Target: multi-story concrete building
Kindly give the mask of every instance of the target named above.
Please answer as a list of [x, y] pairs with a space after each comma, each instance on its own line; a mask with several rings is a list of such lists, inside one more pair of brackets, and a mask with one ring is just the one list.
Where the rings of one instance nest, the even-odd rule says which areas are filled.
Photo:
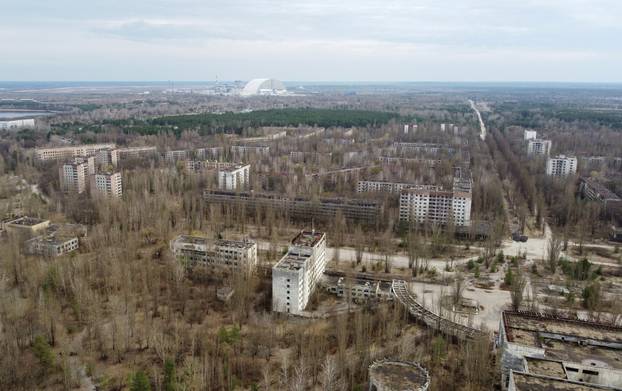
[[604, 210], [609, 213], [611, 212], [618, 213], [622, 212], [622, 199], [602, 184], [592, 178], [582, 177], [580, 179], [580, 191], [583, 197], [590, 200], [598, 202], [602, 205]]
[[180, 160], [185, 160], [189, 158], [190, 156], [190, 152], [192, 151], [186, 150], [173, 150], [169, 151], [166, 151], [165, 155], [165, 159], [172, 162]]
[[389, 156], [381, 156], [377, 159], [383, 163], [390, 164], [413, 163], [417, 163], [429, 166], [435, 166], [441, 163], [440, 159], [413, 158]]
[[248, 211], [257, 209], [271, 208], [276, 212], [294, 218], [305, 220], [319, 219], [328, 220], [335, 218], [339, 214], [349, 220], [368, 224], [377, 223], [382, 213], [382, 204], [376, 200], [360, 199], [326, 198], [315, 200], [304, 197], [290, 198], [282, 194], [278, 193], [237, 192], [206, 189], [204, 193], [204, 199], [209, 203], [238, 206], [243, 207]]
[[[510, 390], [581, 390], [602, 389], [599, 387], [612, 387], [606, 389], [622, 389], [622, 363], [620, 359], [622, 352], [622, 327], [606, 324], [579, 320], [556, 315], [547, 315], [539, 313], [504, 311], [501, 318], [496, 344], [501, 353], [500, 362], [503, 388]], [[584, 388], [589, 386], [597, 388]]]
[[170, 242], [170, 247], [173, 253], [179, 258], [188, 262], [189, 266], [202, 265], [219, 266], [251, 271], [257, 266], [257, 243], [250, 241], [218, 240], [213, 240], [203, 237], [184, 235], [180, 235]]
[[552, 145], [551, 140], [533, 139], [529, 139], [527, 142], [527, 151], [528, 155], [540, 155], [549, 156]]
[[249, 155], [253, 155], [267, 156], [270, 152], [270, 146], [252, 145], [234, 145], [230, 147], [231, 154], [237, 158], [242, 157]]
[[311, 231], [301, 231], [292, 241], [287, 253], [272, 269], [272, 309], [276, 312], [299, 314], [306, 308], [310, 297], [323, 274], [327, 262], [326, 255], [326, 233]]
[[451, 154], [455, 153], [455, 149], [446, 145], [431, 143], [407, 142], [393, 142], [393, 148], [396, 152], [409, 153], [421, 153], [438, 154], [439, 152], [443, 152]]
[[361, 193], [366, 192], [375, 192], [398, 193], [408, 187], [413, 186], [412, 184], [404, 183], [393, 182], [371, 181], [359, 181], [357, 185], [357, 192]]
[[157, 153], [157, 148], [154, 146], [141, 146], [139, 147], [129, 147], [117, 149], [116, 153], [118, 157], [118, 162], [124, 159], [135, 158], [141, 158], [154, 155]]
[[214, 170], [223, 170], [232, 167], [238, 166], [238, 163], [228, 162], [223, 162], [208, 160], [186, 160], [185, 162], [186, 170], [191, 171]]
[[64, 192], [69, 193], [69, 192], [81, 194], [85, 191], [88, 185], [89, 176], [95, 173], [95, 158], [92, 156], [85, 158], [77, 157], [71, 162], [63, 164], [59, 169], [59, 173], [61, 189]]
[[79, 240], [77, 236], [66, 236], [54, 233], [44, 235], [35, 237], [28, 240], [24, 244], [26, 253], [33, 255], [37, 255], [47, 257], [57, 257], [74, 251], [79, 248]]
[[250, 164], [239, 165], [228, 167], [219, 168], [218, 177], [219, 188], [222, 190], [245, 190], [250, 184]]
[[119, 159], [118, 149], [103, 149], [96, 152], [95, 151], [95, 155], [96, 163], [102, 166], [107, 166], [111, 165], [115, 167], [118, 165]]
[[455, 167], [452, 191], [444, 190], [441, 186], [423, 185], [411, 186], [401, 191], [400, 198], [399, 219], [403, 222], [422, 224], [445, 225], [452, 223], [457, 227], [463, 227], [470, 226], [471, 222], [472, 186], [471, 175], [469, 171], [459, 167]]
[[122, 176], [120, 172], [105, 172], [93, 175], [91, 182], [91, 192], [94, 196], [95, 194], [102, 195], [108, 197], [121, 197], [123, 193], [122, 182]]
[[524, 132], [524, 139], [525, 141], [538, 139], [537, 138], [537, 133], [535, 130], [531, 130], [525, 129]]
[[222, 156], [224, 155], [224, 147], [208, 147], [204, 148], [199, 148], [195, 150], [195, 158], [200, 160], [207, 159], [218, 159]]
[[35, 159], [41, 161], [67, 159], [78, 157], [85, 157], [93, 155], [98, 151], [108, 149], [113, 149], [117, 146], [113, 143], [107, 143], [103, 144], [88, 144], [84, 145], [70, 146], [47, 148], [39, 148], [35, 149]]
[[557, 157], [547, 159], [546, 170], [546, 175], [550, 176], [559, 177], [564, 177], [575, 174], [577, 170], [577, 161], [576, 157], [561, 155], [555, 156]]

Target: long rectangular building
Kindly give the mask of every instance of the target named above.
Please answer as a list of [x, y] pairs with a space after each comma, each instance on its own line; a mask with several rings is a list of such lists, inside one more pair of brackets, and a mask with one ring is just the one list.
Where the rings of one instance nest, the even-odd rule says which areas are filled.
[[113, 149], [117, 146], [113, 143], [105, 143], [101, 144], [87, 144], [83, 145], [69, 146], [46, 148], [35, 148], [35, 160], [44, 161], [66, 159], [77, 157], [84, 157], [96, 154], [96, 152], [106, 149]]
[[252, 209], [259, 208], [272, 208], [278, 212], [284, 213], [293, 218], [309, 220], [314, 219], [329, 220], [335, 218], [340, 212], [346, 219], [367, 224], [377, 223], [382, 212], [382, 204], [374, 200], [334, 198], [322, 198], [315, 200], [304, 197], [297, 197], [291, 198], [278, 193], [233, 192], [207, 189], [204, 193], [204, 198], [206, 202], [226, 205], [241, 206]]
[[368, 192], [377, 192], [394, 193], [398, 193], [404, 189], [414, 185], [407, 183], [392, 182], [374, 181], [359, 181], [357, 185], [357, 192], [361, 193]]
[[326, 255], [326, 237], [325, 233], [313, 231], [301, 231], [292, 241], [287, 252], [272, 269], [272, 311], [295, 314], [300, 314], [306, 307], [310, 297], [322, 276], [327, 262]]

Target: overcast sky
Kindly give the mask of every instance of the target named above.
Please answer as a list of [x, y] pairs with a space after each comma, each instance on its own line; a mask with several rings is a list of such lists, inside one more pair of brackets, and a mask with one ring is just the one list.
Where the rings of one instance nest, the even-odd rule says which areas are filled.
[[272, 77], [284, 80], [329, 81], [622, 81], [622, 0], [616, 0], [215, 0], [0, 0], [0, 80], [215, 80], [245, 80], [257, 77]]

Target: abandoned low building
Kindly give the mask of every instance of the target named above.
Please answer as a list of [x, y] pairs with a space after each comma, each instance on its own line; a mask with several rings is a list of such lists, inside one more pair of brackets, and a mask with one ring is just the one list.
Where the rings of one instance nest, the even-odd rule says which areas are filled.
[[[552, 388], [578, 390], [599, 389], [606, 387], [613, 389], [622, 389], [622, 327], [538, 313], [525, 312], [503, 311], [496, 343], [501, 352], [502, 387], [509, 390], [547, 390], [546, 386], [533, 387], [529, 386], [530, 382], [543, 382], [545, 378], [554, 379], [555, 384], [565, 382], [570, 385], [565, 388]], [[571, 386], [575, 383], [579, 383], [579, 388]], [[590, 386], [601, 388], [584, 388]]]
[[222, 239], [214, 240], [203, 237], [184, 235], [180, 235], [170, 242], [170, 249], [177, 257], [188, 262], [188, 266], [202, 265], [207, 266], [220, 266], [251, 271], [257, 266], [257, 243], [250, 241], [224, 240]]
[[388, 301], [393, 299], [391, 292], [391, 285], [389, 282], [375, 281], [351, 278], [324, 276], [322, 283], [327, 291], [341, 297], [349, 298], [353, 302], [365, 302], [371, 300]]
[[79, 240], [77, 236], [52, 233], [32, 238], [26, 241], [24, 245], [25, 251], [27, 254], [48, 257], [55, 257], [70, 253], [78, 249], [79, 247]]

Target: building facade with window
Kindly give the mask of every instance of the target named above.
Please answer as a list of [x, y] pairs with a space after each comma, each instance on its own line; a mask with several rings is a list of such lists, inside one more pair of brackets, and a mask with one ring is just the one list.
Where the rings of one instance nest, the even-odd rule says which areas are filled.
[[287, 252], [277, 264], [272, 268], [272, 311], [294, 314], [299, 314], [306, 308], [310, 297], [322, 276], [327, 262], [326, 255], [326, 237], [325, 233], [313, 231], [301, 231], [292, 241]]

